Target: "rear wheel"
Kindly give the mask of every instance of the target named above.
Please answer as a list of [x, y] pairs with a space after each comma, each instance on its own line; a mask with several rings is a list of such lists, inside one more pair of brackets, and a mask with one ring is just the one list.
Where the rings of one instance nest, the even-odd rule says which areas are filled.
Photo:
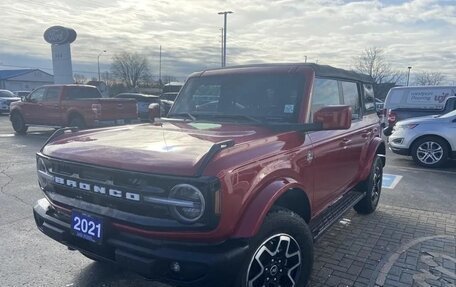
[[369, 214], [375, 211], [377, 207], [381, 193], [383, 172], [383, 164], [382, 159], [377, 155], [373, 163], [369, 177], [359, 185], [359, 190], [366, 193], [365, 197], [354, 206], [354, 208], [358, 213], [363, 214]]
[[311, 272], [313, 261], [313, 239], [309, 229], [305, 221], [297, 214], [287, 209], [281, 208], [275, 208], [267, 216], [258, 234], [251, 240], [249, 249], [245, 261], [242, 266], [236, 282], [236, 287], [256, 287], [267, 286], [276, 287], [280, 286], [287, 287], [305, 287]]
[[69, 126], [72, 127], [76, 127], [80, 129], [84, 129], [86, 126], [84, 120], [81, 116], [77, 115], [76, 116], [72, 116], [69, 122]]
[[14, 129], [17, 134], [24, 134], [27, 132], [28, 126], [25, 125], [25, 122], [21, 114], [17, 112], [16, 112], [11, 115], [11, 120], [13, 129]]
[[447, 161], [449, 156], [449, 148], [447, 143], [443, 139], [433, 136], [428, 136], [417, 140], [412, 146], [412, 155], [413, 159], [418, 165], [426, 167], [440, 167], [444, 165]]

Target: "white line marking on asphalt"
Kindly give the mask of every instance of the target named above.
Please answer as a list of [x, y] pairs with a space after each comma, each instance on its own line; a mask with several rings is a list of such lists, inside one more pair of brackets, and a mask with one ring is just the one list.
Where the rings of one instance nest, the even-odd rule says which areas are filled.
[[14, 134], [0, 134], [0, 137], [13, 137], [16, 135]]
[[436, 173], [449, 174], [456, 174], [456, 171], [439, 170], [435, 169], [416, 168], [410, 167], [397, 166], [391, 165], [387, 165], [386, 168], [402, 169], [406, 170], [417, 171], [423, 171]]

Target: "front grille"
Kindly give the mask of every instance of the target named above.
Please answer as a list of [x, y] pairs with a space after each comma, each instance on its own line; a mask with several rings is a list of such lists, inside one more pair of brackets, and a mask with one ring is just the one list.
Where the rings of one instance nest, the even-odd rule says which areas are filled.
[[[170, 225], [170, 220], [177, 222], [171, 213], [167, 201], [169, 192], [176, 184], [189, 183], [200, 189], [205, 196], [208, 207], [200, 223], [194, 226], [202, 227], [214, 224], [213, 208], [214, 192], [219, 189], [219, 181], [212, 177], [182, 178], [171, 176], [149, 174], [82, 164], [44, 157], [39, 153], [38, 158], [38, 168], [41, 173], [49, 174], [53, 179], [44, 185], [40, 182], [44, 191], [50, 200], [59, 205], [69, 209], [76, 208], [83, 208], [90, 212], [103, 214], [107, 212], [115, 216], [116, 212], [122, 212], [124, 220], [129, 216], [125, 214], [130, 214], [149, 222], [153, 219], [162, 220], [162, 224], [155, 222], [150, 224], [157, 224], [161, 226]], [[111, 194], [112, 189], [116, 192]]]

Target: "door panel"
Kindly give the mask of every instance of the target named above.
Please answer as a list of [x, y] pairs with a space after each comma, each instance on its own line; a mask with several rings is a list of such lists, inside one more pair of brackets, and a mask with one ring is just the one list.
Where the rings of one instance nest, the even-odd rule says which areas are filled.
[[64, 125], [61, 116], [60, 105], [59, 100], [61, 91], [61, 87], [47, 87], [43, 100], [42, 105], [43, 112], [46, 116], [45, 117], [44, 124], [53, 125]]
[[42, 103], [45, 91], [45, 87], [39, 88], [34, 91], [27, 97], [25, 102], [21, 105], [22, 113], [24, 119], [27, 124], [43, 124]]

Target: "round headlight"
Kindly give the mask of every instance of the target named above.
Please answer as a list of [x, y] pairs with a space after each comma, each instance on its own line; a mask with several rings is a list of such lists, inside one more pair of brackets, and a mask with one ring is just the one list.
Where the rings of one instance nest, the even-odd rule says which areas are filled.
[[202, 193], [199, 189], [192, 185], [188, 184], [178, 184], [172, 188], [169, 194], [169, 199], [174, 200], [174, 204], [169, 208], [172, 214], [178, 221], [186, 223], [193, 223], [199, 220], [203, 216], [205, 209], [205, 201], [204, 197]]

